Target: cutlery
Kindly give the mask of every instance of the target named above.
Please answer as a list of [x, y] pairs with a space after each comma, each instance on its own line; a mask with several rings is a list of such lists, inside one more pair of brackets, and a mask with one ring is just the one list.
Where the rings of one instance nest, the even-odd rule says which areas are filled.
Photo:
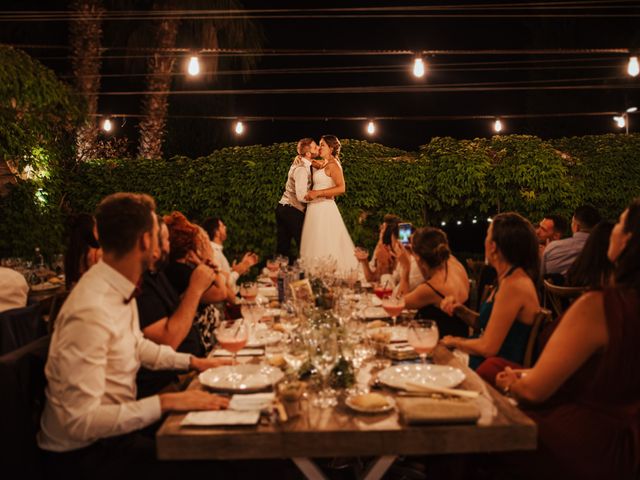
[[420, 392], [424, 392], [439, 393], [456, 396], [467, 398], [476, 398], [479, 396], [479, 392], [466, 390], [460, 390], [448, 388], [422, 384], [410, 381], [405, 382], [405, 384], [409, 389], [413, 391], [417, 390]]

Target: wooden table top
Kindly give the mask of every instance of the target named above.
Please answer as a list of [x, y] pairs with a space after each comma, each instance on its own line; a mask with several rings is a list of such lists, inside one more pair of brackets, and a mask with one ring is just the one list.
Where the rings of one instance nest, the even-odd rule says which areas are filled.
[[[181, 427], [180, 423], [186, 414], [169, 414], [156, 435], [158, 459], [168, 460], [260, 459], [273, 458], [396, 455], [414, 455], [531, 450], [536, 448], [537, 429], [535, 423], [514, 406], [504, 397], [481, 380], [476, 373], [461, 364], [446, 348], [440, 346], [434, 352], [435, 362], [461, 368], [467, 376], [461, 388], [488, 392], [498, 412], [486, 425], [430, 425], [408, 426], [402, 422], [397, 411], [385, 414], [365, 415], [354, 413], [341, 403], [336, 408], [318, 409], [307, 403], [304, 414], [283, 424], [224, 427]], [[202, 388], [196, 377], [189, 388]]]

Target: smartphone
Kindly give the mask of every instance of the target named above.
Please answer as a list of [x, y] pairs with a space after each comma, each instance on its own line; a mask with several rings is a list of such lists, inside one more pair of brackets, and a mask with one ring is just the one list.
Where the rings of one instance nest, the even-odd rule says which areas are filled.
[[400, 223], [398, 226], [398, 238], [400, 242], [404, 247], [410, 244], [410, 237], [413, 231], [413, 227], [411, 223]]

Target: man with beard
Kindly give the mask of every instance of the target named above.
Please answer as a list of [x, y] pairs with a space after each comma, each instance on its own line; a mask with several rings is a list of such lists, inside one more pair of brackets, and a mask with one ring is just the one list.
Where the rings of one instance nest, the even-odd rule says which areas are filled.
[[[163, 271], [168, 262], [170, 248], [169, 231], [162, 218], [158, 217], [159, 231], [158, 246], [153, 255], [153, 266], [143, 274], [140, 294], [137, 299], [140, 327], [145, 337], [158, 344], [168, 345], [179, 352], [188, 353], [198, 357], [205, 355], [205, 349], [197, 329], [193, 323], [202, 294], [210, 287], [217, 277], [216, 271], [204, 264], [198, 265], [191, 274], [188, 287], [181, 299]], [[142, 367], [137, 376], [138, 392], [138, 399], [157, 393], [170, 385], [177, 386], [179, 372], [172, 370], [153, 371]], [[220, 364], [228, 363], [227, 359], [215, 359]]]
[[165, 393], [136, 400], [136, 375], [141, 365], [154, 369], [205, 370], [217, 364], [211, 360], [175, 352], [171, 347], [157, 344], [143, 337], [139, 327], [137, 306], [133, 301], [139, 279], [151, 263], [153, 253], [157, 247], [158, 231], [154, 200], [146, 194], [116, 193], [103, 199], [96, 211], [98, 232], [103, 252], [102, 260], [85, 273], [71, 292], [59, 314], [51, 340], [45, 371], [47, 380], [46, 401], [37, 438], [42, 451], [45, 470], [53, 478], [109, 479], [139, 471], [162, 472], [169, 468], [156, 460], [154, 438], [140, 431], [159, 421], [164, 413], [172, 411], [215, 410], [228, 407], [228, 399], [199, 390]]

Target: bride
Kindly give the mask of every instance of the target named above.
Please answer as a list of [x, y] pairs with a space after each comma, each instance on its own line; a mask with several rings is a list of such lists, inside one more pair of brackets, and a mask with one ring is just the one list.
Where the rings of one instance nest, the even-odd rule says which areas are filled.
[[340, 276], [344, 276], [354, 269], [358, 269], [359, 265], [354, 253], [354, 245], [348, 232], [338, 208], [333, 198], [345, 193], [345, 183], [342, 168], [339, 159], [341, 145], [337, 137], [330, 135], [324, 135], [319, 143], [320, 155], [324, 161], [325, 166], [316, 170], [313, 174], [313, 190], [309, 191], [306, 198], [308, 202], [306, 212], [301, 239], [300, 256], [306, 267], [312, 270], [321, 262], [330, 258], [336, 261]]

